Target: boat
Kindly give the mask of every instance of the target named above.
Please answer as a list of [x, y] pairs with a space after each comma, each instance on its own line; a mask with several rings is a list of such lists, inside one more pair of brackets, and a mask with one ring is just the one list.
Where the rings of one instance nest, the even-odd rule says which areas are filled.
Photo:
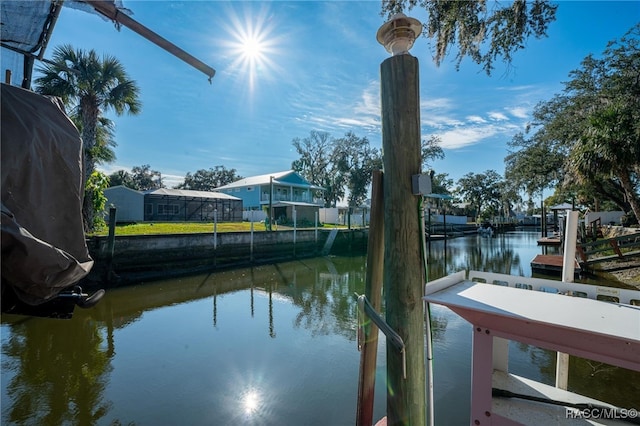
[[509, 373], [508, 365], [508, 347], [511, 340], [640, 372], [640, 291], [477, 271], [461, 271], [427, 283], [425, 287], [425, 301], [447, 307], [473, 325], [471, 396], [471, 413], [470, 424], [477, 425], [624, 424], [633, 423], [640, 424], [637, 407], [618, 407], [568, 391], [566, 385], [569, 358], [560, 354], [555, 387]]
[[105, 293], [101, 289], [90, 295], [77, 285], [91, 270], [93, 263], [87, 248], [82, 221], [82, 205], [83, 199], [82, 142], [78, 130], [66, 114], [60, 100], [2, 83], [0, 100], [2, 121], [1, 136], [1, 233], [2, 241], [1, 274], [1, 311], [5, 313], [66, 319], [71, 318], [75, 306], [86, 308], [94, 306]]
[[494, 233], [493, 225], [489, 224], [484, 224], [478, 228], [478, 234], [482, 237], [493, 237]]

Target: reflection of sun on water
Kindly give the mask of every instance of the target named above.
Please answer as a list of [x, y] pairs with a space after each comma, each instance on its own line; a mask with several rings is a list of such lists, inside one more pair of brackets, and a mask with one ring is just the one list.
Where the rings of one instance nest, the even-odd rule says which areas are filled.
[[243, 403], [244, 409], [246, 414], [251, 414], [257, 411], [259, 407], [260, 403], [259, 394], [255, 391], [251, 390], [243, 397]]

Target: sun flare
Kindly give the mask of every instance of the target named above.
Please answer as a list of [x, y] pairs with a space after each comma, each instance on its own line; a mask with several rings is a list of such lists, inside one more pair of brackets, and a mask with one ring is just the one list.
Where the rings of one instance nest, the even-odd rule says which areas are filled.
[[223, 42], [228, 55], [232, 60], [229, 66], [229, 71], [241, 77], [245, 74], [249, 80], [249, 89], [253, 91], [258, 79], [269, 79], [273, 77], [273, 73], [279, 68], [273, 57], [280, 53], [278, 47], [282, 40], [283, 35], [276, 35], [274, 19], [267, 10], [263, 8], [254, 15], [254, 11], [245, 10], [244, 14], [240, 15], [234, 12], [229, 12], [229, 18], [224, 25], [226, 32], [230, 38]]
[[246, 59], [251, 60], [257, 60], [262, 58], [265, 47], [261, 40], [255, 37], [249, 37], [241, 41], [241, 45], [240, 47], [242, 54]]

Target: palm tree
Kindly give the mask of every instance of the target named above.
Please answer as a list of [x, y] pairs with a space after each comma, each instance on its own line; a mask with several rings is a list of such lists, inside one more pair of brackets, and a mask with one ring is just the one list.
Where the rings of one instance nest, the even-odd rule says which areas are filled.
[[[101, 115], [108, 110], [112, 110], [119, 116], [125, 112], [136, 114], [140, 112], [139, 89], [135, 82], [129, 78], [122, 64], [115, 57], [104, 55], [101, 59], [94, 50], [84, 51], [80, 49], [74, 50], [71, 45], [61, 45], [54, 50], [51, 62], [36, 70], [43, 75], [35, 80], [37, 93], [60, 97], [68, 108], [73, 111], [71, 115], [77, 115], [79, 119], [84, 151], [84, 183], [95, 169], [95, 164], [101, 160], [95, 155], [101, 151], [98, 145], [101, 120], [105, 118]], [[82, 205], [86, 231], [92, 227], [94, 214], [92, 204], [86, 200]]]
[[615, 105], [611, 105], [593, 113], [589, 120], [590, 127], [585, 133], [584, 137], [578, 140], [569, 158], [569, 167], [577, 176], [594, 179], [606, 171], [618, 181], [624, 192], [626, 200], [629, 204], [636, 218], [640, 223], [640, 204], [635, 177], [635, 171], [640, 164], [640, 145], [637, 134], [634, 128], [636, 124], [631, 112]]
[[[106, 117], [100, 116], [98, 121], [98, 125], [96, 129], [96, 141], [91, 153], [92, 158], [95, 164], [113, 163], [116, 159], [115, 148], [117, 145], [115, 138], [115, 123]], [[82, 118], [76, 114], [69, 116], [81, 133], [82, 131]]]

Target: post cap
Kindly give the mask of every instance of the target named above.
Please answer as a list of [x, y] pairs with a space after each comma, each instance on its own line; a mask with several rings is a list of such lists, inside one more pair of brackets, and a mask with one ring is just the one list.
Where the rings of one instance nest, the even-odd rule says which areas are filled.
[[422, 32], [422, 24], [415, 18], [408, 17], [402, 13], [398, 13], [387, 22], [382, 25], [377, 32], [377, 41], [384, 46], [387, 51], [393, 56], [403, 54], [408, 54], [409, 49], [412, 47], [415, 40]]

